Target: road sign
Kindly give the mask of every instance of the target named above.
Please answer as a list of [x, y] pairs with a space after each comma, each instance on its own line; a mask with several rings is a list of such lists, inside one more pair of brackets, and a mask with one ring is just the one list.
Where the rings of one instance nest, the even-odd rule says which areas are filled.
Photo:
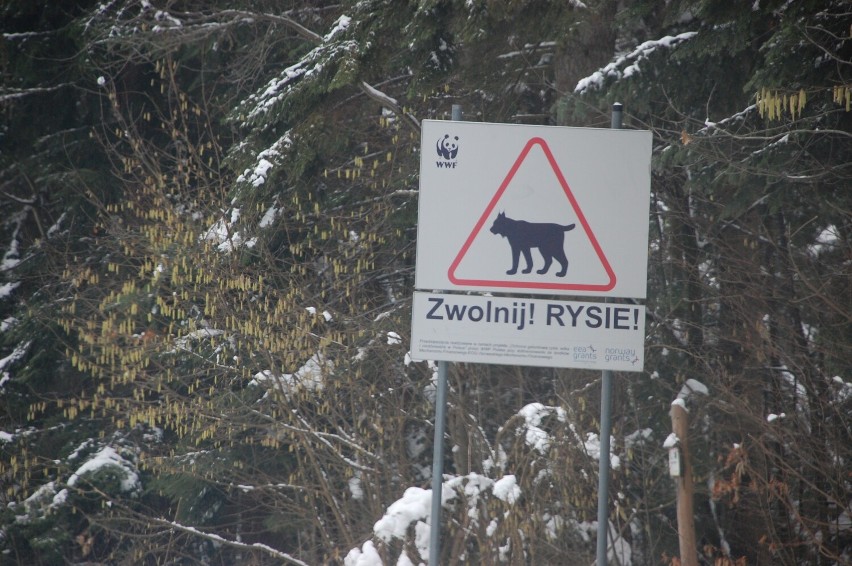
[[481, 363], [553, 367], [567, 367], [600, 370], [642, 371], [644, 364], [645, 306], [636, 305], [441, 293], [414, 292], [412, 312], [411, 357], [416, 360], [429, 359]]
[[644, 298], [646, 294], [651, 135], [645, 131], [510, 125], [427, 120], [423, 122], [416, 278], [415, 286], [419, 289], [502, 291], [519, 293], [633, 297]]

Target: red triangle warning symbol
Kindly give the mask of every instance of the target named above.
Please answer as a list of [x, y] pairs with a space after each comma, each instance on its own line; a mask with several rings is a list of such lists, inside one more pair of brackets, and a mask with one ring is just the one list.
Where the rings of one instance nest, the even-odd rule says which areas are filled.
[[[448, 270], [448, 277], [454, 285], [484, 288], [494, 288], [565, 291], [604, 292], [612, 290], [616, 284], [616, 276], [587, 219], [579, 205], [545, 140], [536, 136], [529, 140], [473, 228]], [[490, 229], [482, 230], [490, 222]]]

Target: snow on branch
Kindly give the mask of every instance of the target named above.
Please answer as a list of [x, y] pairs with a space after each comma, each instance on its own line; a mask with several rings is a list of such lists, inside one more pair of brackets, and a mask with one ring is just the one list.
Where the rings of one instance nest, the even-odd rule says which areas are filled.
[[105, 467], [121, 473], [120, 486], [122, 492], [136, 492], [141, 490], [141, 482], [135, 464], [129, 461], [111, 446], [105, 446], [96, 454], [77, 469], [67, 480], [67, 486], [74, 487], [86, 474], [94, 474]]
[[[258, 22], [266, 22], [282, 25], [303, 38], [319, 44], [324, 38], [303, 26], [294, 19], [285, 14], [278, 14], [235, 9], [224, 9], [207, 12], [197, 11], [188, 12], [173, 10], [156, 9], [146, 0], [138, 5], [138, 12], [131, 10], [132, 4], [126, 5], [114, 2], [98, 5], [85, 24], [85, 29], [92, 28], [99, 19], [107, 24], [107, 40], [130, 36], [137, 37], [144, 34], [161, 34], [172, 31], [184, 34], [195, 35], [199, 33], [206, 36], [225, 27]], [[151, 19], [155, 25], [139, 26], [140, 20]]]
[[286, 553], [277, 550], [263, 543], [244, 543], [237, 540], [227, 539], [219, 535], [202, 531], [194, 527], [180, 524], [176, 522], [164, 519], [152, 519], [157, 523], [185, 533], [197, 536], [213, 542], [227, 546], [248, 550], [261, 551], [273, 557], [298, 566], [308, 566], [308, 564]]
[[[198, 33], [205, 36], [223, 27], [263, 21], [282, 25], [316, 46], [298, 62], [285, 70], [269, 82], [264, 92], [250, 97], [242, 106], [251, 108], [248, 114], [249, 119], [262, 114], [274, 103], [290, 92], [295, 82], [317, 76], [322, 71], [326, 62], [342, 52], [351, 52], [357, 49], [357, 44], [352, 40], [343, 40], [344, 32], [351, 26], [352, 18], [342, 14], [324, 36], [305, 27], [292, 18], [284, 15], [235, 9], [218, 10], [210, 13], [155, 10], [148, 2], [143, 2], [138, 14], [128, 16], [123, 8], [112, 16], [106, 6], [100, 6], [87, 22], [87, 29], [98, 18], [110, 23], [104, 40], [109, 41], [130, 36], [137, 37], [147, 29], [154, 35], [161, 35], [166, 32], [178, 33], [188, 38]], [[420, 127], [416, 118], [402, 109], [397, 101], [363, 81], [358, 85], [367, 96], [375, 100], [400, 117], [415, 133], [419, 133]], [[151, 27], [139, 26], [139, 19], [152, 18], [158, 24]], [[16, 93], [5, 96], [21, 96]]]
[[709, 389], [700, 381], [691, 378], [686, 380], [676, 398], [672, 403], [672, 405], [677, 405], [688, 411], [686, 403], [693, 394], [709, 395]]
[[679, 399], [688, 399], [693, 393], [705, 395], [709, 395], [709, 390], [703, 383], [697, 380], [691, 378], [686, 380], [677, 397]]
[[[0, 360], [0, 387], [11, 375], [5, 370], [18, 361], [24, 358], [28, 351], [32, 341], [28, 341], [17, 345], [11, 354]], [[15, 289], [20, 283], [11, 284], [7, 283], [0, 286], [0, 298], [3, 298], [7, 292]], [[3, 320], [4, 328], [8, 328], [10, 323], [5, 322], [10, 319]]]
[[542, 454], [547, 453], [553, 439], [550, 434], [541, 428], [542, 420], [554, 414], [560, 422], [566, 422], [566, 412], [560, 407], [547, 406], [540, 403], [530, 403], [522, 408], [517, 414], [524, 419], [523, 431], [526, 444]]
[[404, 112], [395, 99], [376, 89], [362, 80], [360, 86], [361, 90], [370, 98], [378, 102], [390, 110], [395, 114], [403, 118], [403, 121], [417, 133], [421, 130], [418, 122], [415, 117], [408, 113]]
[[[352, 53], [358, 49], [357, 43], [351, 39], [346, 40], [341, 37], [351, 24], [351, 18], [344, 15], [339, 18], [331, 30], [324, 36], [315, 35], [303, 36], [317, 45], [300, 60], [284, 70], [277, 76], [268, 82], [265, 89], [259, 93], [249, 97], [240, 105], [248, 110], [245, 116], [249, 121], [257, 121], [285, 98], [297, 92], [307, 81], [316, 80], [332, 61], [342, 53]], [[382, 92], [364, 81], [359, 81], [358, 86], [368, 97], [379, 103], [390, 112], [403, 118], [404, 123], [416, 133], [419, 133], [420, 127], [416, 118], [402, 109], [397, 100]]]
[[359, 472], [366, 472], [375, 473], [376, 469], [362, 464], [345, 455], [333, 445], [332, 440], [356, 452], [366, 456], [376, 462], [382, 461], [379, 457], [351, 439], [346, 437], [342, 431], [335, 433], [318, 431], [313, 427], [302, 417], [297, 415], [298, 420], [304, 426], [301, 428], [287, 424], [282, 421], [273, 419], [267, 414], [252, 408], [251, 413], [269, 421], [273, 421], [276, 428], [310, 436], [328, 448], [331, 454], [333, 454], [343, 462]]
[[323, 42], [329, 42], [335, 38], [339, 34], [345, 31], [349, 26], [351, 22], [351, 17], [345, 15], [341, 15], [336, 21], [333, 27], [322, 39]]
[[0, 103], [25, 97], [31, 95], [52, 92], [74, 85], [71, 83], [63, 83], [47, 87], [31, 87], [20, 89], [10, 88], [12, 89], [6, 89], [5, 92], [0, 92]]
[[237, 184], [247, 183], [256, 188], [264, 184], [269, 176], [269, 172], [276, 165], [275, 161], [292, 146], [293, 142], [290, 129], [275, 142], [271, 146], [257, 154], [255, 160], [253, 167], [246, 168], [243, 173], [238, 176], [236, 180]]
[[698, 32], [685, 32], [675, 36], [666, 36], [660, 39], [647, 41], [641, 44], [628, 54], [619, 57], [601, 69], [591, 75], [580, 80], [574, 90], [576, 94], [584, 94], [593, 90], [600, 89], [608, 78], [618, 80], [629, 77], [640, 72], [639, 64], [648, 59], [650, 55], [659, 49], [670, 49], [681, 43], [694, 37]]

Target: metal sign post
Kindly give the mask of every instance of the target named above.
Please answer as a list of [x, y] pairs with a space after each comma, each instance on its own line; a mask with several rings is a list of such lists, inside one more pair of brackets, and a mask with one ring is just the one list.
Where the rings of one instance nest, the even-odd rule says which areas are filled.
[[[599, 471], [599, 475], [597, 527], [597, 566], [607, 566], [608, 515], [610, 452], [612, 389], [613, 374], [611, 370], [603, 370], [601, 376], [601, 417]], [[622, 125], [623, 109], [622, 104], [614, 103], [612, 108], [611, 129], [621, 129]]]
[[439, 360], [437, 374], [437, 388], [435, 400], [436, 409], [435, 414], [432, 477], [432, 492], [430, 522], [430, 537], [429, 562], [430, 566], [439, 564], [440, 552], [440, 536], [442, 501], [443, 467], [443, 439], [445, 431], [446, 417], [447, 379], [447, 370], [448, 362]]
[[[438, 361], [437, 376], [437, 384], [435, 402], [434, 442], [433, 453], [432, 480], [432, 492], [430, 522], [429, 566], [438, 566], [440, 557], [440, 539], [443, 475], [443, 460], [444, 456], [443, 443], [445, 433], [447, 396], [447, 371], [448, 363], [444, 361]], [[462, 121], [462, 110], [461, 105], [453, 105], [451, 117], [452, 121]]]

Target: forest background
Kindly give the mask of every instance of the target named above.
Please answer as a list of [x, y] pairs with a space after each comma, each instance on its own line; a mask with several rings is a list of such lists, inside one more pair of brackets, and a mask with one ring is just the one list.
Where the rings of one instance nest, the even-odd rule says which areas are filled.
[[[654, 132], [645, 373], [616, 375], [610, 515], [610, 563], [625, 566], [679, 563], [674, 491], [663, 443], [670, 431], [669, 407], [687, 383], [709, 394], [688, 396], [696, 526], [702, 564], [840, 565], [852, 561], [852, 367], [851, 13], [843, 0], [584, 0], [423, 0], [419, 1], [125, 0], [84, 1], [5, 0], [0, 12], [0, 564], [417, 564], [426, 560], [435, 368], [407, 357], [416, 227], [420, 119], [447, 119], [455, 103], [470, 121], [608, 127], [612, 102], [625, 104], [625, 126]], [[450, 373], [442, 564], [589, 564], [594, 561], [600, 376], [595, 372], [454, 363]]]

